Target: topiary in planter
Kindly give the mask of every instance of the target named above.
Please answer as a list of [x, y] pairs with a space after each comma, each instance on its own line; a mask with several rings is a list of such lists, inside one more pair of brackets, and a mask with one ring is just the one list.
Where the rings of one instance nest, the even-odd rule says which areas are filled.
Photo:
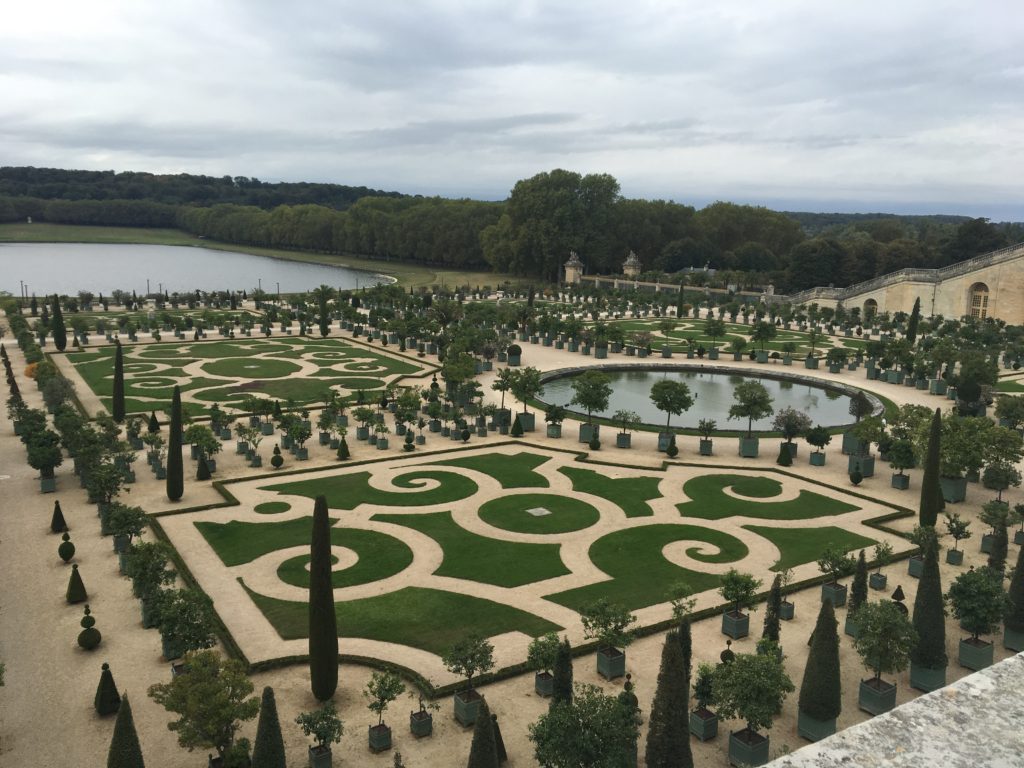
[[62, 537], [62, 542], [58, 548], [58, 554], [64, 563], [68, 563], [74, 556], [76, 549], [74, 544], [70, 540], [70, 535], [65, 531]]
[[120, 707], [121, 699], [109, 668], [109, 663], [103, 662], [101, 676], [94, 699], [94, 707], [99, 715], [104, 716], [116, 713]]
[[87, 592], [78, 569], [78, 564], [73, 564], [66, 593], [66, 601], [71, 604], [85, 602], [88, 598]]
[[284, 460], [279, 445], [275, 445], [273, 452], [273, 455], [271, 459], [271, 464], [274, 469], [279, 469], [283, 466]]
[[59, 501], [55, 501], [50, 526], [51, 533], [61, 533], [69, 529], [65, 521]]
[[95, 628], [96, 620], [92, 617], [89, 605], [87, 604], [84, 609], [84, 615], [79, 624], [84, 628], [79, 634], [77, 640], [79, 646], [86, 650], [92, 650], [100, 644], [102, 636], [99, 630]]

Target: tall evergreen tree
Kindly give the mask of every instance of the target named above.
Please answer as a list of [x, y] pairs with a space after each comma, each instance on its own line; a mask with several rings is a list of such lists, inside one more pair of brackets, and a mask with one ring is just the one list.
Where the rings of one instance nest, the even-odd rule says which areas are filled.
[[182, 412], [180, 387], [175, 385], [173, 392], [170, 424], [169, 428], [166, 481], [166, 494], [169, 500], [177, 501], [182, 497], [184, 488], [182, 454]]
[[920, 296], [915, 299], [912, 311], [908, 320], [907, 328], [905, 336], [906, 340], [912, 345], [916, 342], [921, 313], [921, 307]]
[[572, 704], [573, 695], [573, 665], [571, 647], [567, 636], [559, 646], [552, 672], [553, 676], [553, 691], [550, 701], [551, 708], [558, 703]]
[[831, 601], [825, 600], [821, 603], [798, 700], [799, 709], [807, 716], [820, 721], [828, 721], [838, 717], [842, 707], [839, 644], [836, 619]]
[[868, 592], [868, 570], [864, 550], [860, 550], [855, 568], [854, 576], [851, 587], [850, 596], [849, 611], [854, 612], [867, 600]]
[[68, 529], [59, 501], [55, 501], [50, 527], [52, 533], [61, 533]]
[[493, 729], [496, 749], [499, 765], [508, 761], [508, 757], [507, 753], [496, 714], [492, 713], [491, 718], [493, 725]]
[[931, 425], [921, 489], [919, 517], [920, 525], [934, 527], [940, 513], [944, 510], [945, 504], [940, 484], [940, 452], [941, 430], [941, 410], [936, 408]]
[[251, 762], [251, 768], [286, 768], [285, 752], [273, 687], [266, 686], [263, 690], [255, 741]]
[[119, 340], [115, 340], [115, 352], [113, 386], [112, 403], [112, 416], [115, 422], [122, 423], [125, 419], [125, 395], [123, 351]]
[[780, 631], [781, 589], [781, 575], [777, 574], [774, 579], [766, 602], [764, 625], [762, 638], [778, 643], [780, 636]]
[[670, 632], [666, 638], [662, 651], [661, 663], [655, 695], [650, 716], [646, 747], [646, 763], [649, 768], [692, 768], [693, 764], [688, 727], [688, 684], [683, 655], [679, 640], [675, 632]]
[[479, 712], [476, 719], [467, 768], [499, 768], [499, 763], [497, 749], [494, 734], [494, 724], [485, 698], [481, 703]]
[[910, 657], [913, 665], [928, 669], [944, 669], [948, 662], [946, 651], [945, 618], [946, 614], [938, 561], [938, 542], [933, 536], [925, 539], [924, 550], [923, 568], [914, 604], [912, 622], [918, 637], [918, 643], [911, 649]]
[[683, 616], [680, 621], [679, 629], [677, 634], [684, 661], [684, 668], [687, 681], [691, 680], [692, 672], [692, 631], [691, 622], [689, 616]]
[[1001, 578], [1005, 571], [1008, 552], [1008, 533], [1006, 521], [1004, 519], [997, 522], [993, 529], [992, 547], [987, 562], [987, 566]]
[[94, 699], [94, 707], [99, 715], [104, 716], [117, 712], [121, 703], [121, 698], [109, 668], [109, 664], [104, 662], [101, 667], [101, 676]]
[[60, 305], [59, 297], [55, 294], [53, 298], [52, 305], [51, 330], [55, 346], [58, 351], [65, 351], [67, 344], [67, 332]]
[[311, 544], [309, 606], [309, 651], [312, 694], [320, 701], [326, 701], [332, 698], [337, 688], [338, 676], [338, 639], [331, 570], [331, 535], [326, 498], [322, 495], [316, 497], [314, 509]]
[[1004, 620], [1004, 628], [1012, 632], [1020, 633], [1024, 632], [1024, 545], [1019, 550], [1015, 569], [1008, 589], [1006, 613]]
[[144, 761], [134, 722], [130, 704], [126, 693], [120, 704], [108, 753], [107, 768], [144, 768]]

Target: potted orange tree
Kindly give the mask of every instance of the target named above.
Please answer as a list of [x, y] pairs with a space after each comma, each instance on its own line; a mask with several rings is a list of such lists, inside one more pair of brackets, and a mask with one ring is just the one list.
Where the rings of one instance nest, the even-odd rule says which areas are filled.
[[556, 633], [551, 632], [536, 638], [530, 643], [528, 650], [527, 663], [535, 672], [535, 691], [538, 695], [546, 698], [552, 696], [554, 680], [552, 672], [560, 646], [560, 642]]
[[975, 671], [990, 666], [994, 661], [994, 643], [980, 639], [980, 635], [992, 633], [998, 626], [1003, 616], [1005, 605], [1005, 596], [1002, 586], [1002, 574], [984, 567], [960, 574], [950, 587], [947, 595], [954, 617], [959, 620], [961, 627], [972, 635], [968, 638], [960, 640], [958, 659], [961, 666]]
[[466, 678], [466, 690], [456, 692], [454, 696], [454, 712], [457, 720], [463, 727], [475, 724], [483, 700], [481, 695], [473, 688], [472, 679], [476, 675], [488, 672], [494, 667], [493, 645], [481, 636], [473, 634], [454, 644], [442, 657], [442, 662], [448, 671]]
[[390, 704], [405, 691], [405, 686], [397, 674], [387, 671], [374, 671], [369, 682], [364, 690], [363, 695], [369, 700], [368, 707], [372, 712], [378, 715], [378, 723], [369, 727], [368, 736], [370, 750], [376, 753], [392, 748], [392, 729], [383, 722], [383, 715]]
[[769, 761], [769, 737], [758, 732], [762, 729], [770, 729], [776, 715], [781, 709], [786, 695], [795, 689], [778, 656], [772, 653], [764, 654], [739, 654], [730, 662], [721, 664], [714, 673], [713, 686], [719, 717], [736, 718], [744, 722], [744, 728], [729, 734], [729, 757], [731, 765], [761, 766]]
[[343, 724], [338, 716], [334, 703], [329, 701], [317, 710], [300, 714], [295, 721], [307, 737], [312, 736], [316, 743], [308, 748], [310, 768], [332, 768], [332, 756], [330, 744], [339, 742], [343, 733]]
[[622, 606], [601, 598], [580, 610], [585, 638], [597, 641], [597, 671], [609, 681], [625, 674], [625, 648], [633, 639], [631, 628], [637, 618]]
[[762, 584], [761, 580], [757, 579], [751, 574], [739, 572], [736, 568], [732, 568], [721, 577], [720, 596], [731, 604], [731, 608], [722, 613], [722, 633], [734, 639], [739, 639], [749, 634], [749, 615], [742, 611], [753, 607], [755, 594]]
[[860, 681], [858, 700], [859, 708], [875, 715], [891, 710], [896, 703], [896, 684], [882, 679], [882, 673], [899, 673], [908, 666], [911, 651], [917, 642], [917, 634], [909, 619], [896, 603], [889, 600], [862, 604], [857, 611], [857, 635], [854, 639], [854, 645], [866, 668], [874, 673], [870, 679]]

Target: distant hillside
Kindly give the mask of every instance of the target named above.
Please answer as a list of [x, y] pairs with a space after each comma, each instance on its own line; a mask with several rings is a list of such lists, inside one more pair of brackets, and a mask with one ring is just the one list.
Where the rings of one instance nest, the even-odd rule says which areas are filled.
[[796, 212], [784, 211], [785, 215], [798, 222], [807, 234], [815, 236], [837, 232], [851, 226], [870, 233], [872, 229], [882, 229], [900, 224], [919, 230], [937, 225], [950, 225], [958, 226], [972, 217], [953, 215], [904, 215], [885, 213], [830, 213]]
[[270, 183], [247, 177], [216, 177], [187, 174], [160, 175], [143, 172], [88, 171], [27, 167], [0, 167], [0, 196], [27, 197], [45, 200], [143, 200], [174, 205], [227, 203], [269, 209], [282, 205], [317, 204], [336, 210], [345, 210], [362, 197], [405, 197], [401, 193], [376, 190], [365, 187], [318, 183]]

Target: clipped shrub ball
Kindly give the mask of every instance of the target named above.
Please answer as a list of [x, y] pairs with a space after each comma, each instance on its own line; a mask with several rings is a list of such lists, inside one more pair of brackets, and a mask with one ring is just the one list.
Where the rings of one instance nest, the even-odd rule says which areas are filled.
[[785, 442], [780, 445], [780, 450], [777, 459], [777, 465], [787, 467], [792, 466], [792, 458], [788, 446]]
[[55, 501], [50, 526], [51, 533], [60, 533], [68, 529], [59, 501]]
[[66, 599], [68, 603], [73, 604], [85, 602], [88, 598], [87, 592], [79, 572], [78, 564], [73, 564], [66, 593]]
[[589, 443], [589, 448], [594, 451], [600, 450], [601, 443], [598, 437], [594, 435], [591, 439]]
[[272, 458], [271, 459], [271, 464], [274, 469], [279, 469], [283, 466], [284, 460], [278, 445], [275, 445]]
[[471, 434], [469, 428], [464, 428], [461, 432], [460, 437], [461, 435], [462, 442], [465, 443], [470, 439]]
[[84, 615], [80, 623], [83, 628], [79, 634], [77, 640], [79, 646], [86, 650], [93, 650], [101, 643], [102, 636], [99, 630], [95, 628], [96, 621], [92, 616], [88, 603], [84, 609]]
[[850, 473], [850, 480], [853, 485], [857, 486], [864, 480], [863, 475], [859, 469], [855, 469], [854, 471]]
[[677, 458], [679, 451], [678, 447], [676, 443], [675, 435], [673, 434], [670, 439], [669, 445], [666, 450], [666, 455], [670, 458]]
[[58, 548], [58, 554], [64, 563], [68, 563], [74, 556], [76, 549], [74, 544], [70, 540], [70, 535], [65, 531], [62, 536], [62, 542]]
[[94, 699], [94, 707], [99, 715], [104, 716], [116, 713], [120, 707], [121, 699], [116, 686], [108, 663], [103, 662], [101, 676]]

